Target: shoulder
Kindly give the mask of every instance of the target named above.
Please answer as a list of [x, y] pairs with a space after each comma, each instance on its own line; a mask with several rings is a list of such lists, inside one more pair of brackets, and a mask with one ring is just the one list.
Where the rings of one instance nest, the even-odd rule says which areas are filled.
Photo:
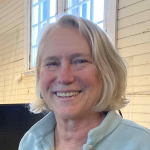
[[[120, 115], [113, 111], [108, 114], [109, 115], [106, 123], [108, 124], [109, 121], [111, 127], [108, 127], [112, 129], [110, 134], [106, 137], [107, 141], [108, 139], [115, 142], [113, 143], [116, 143], [116, 145], [113, 145], [114, 149], [137, 150], [150, 150], [150, 130], [130, 120], [123, 119]], [[113, 125], [113, 129], [112, 127]]]
[[30, 149], [35, 150], [35, 149], [37, 150], [35, 146], [40, 147], [43, 145], [39, 145], [43, 143], [44, 139], [44, 137], [51, 133], [54, 129], [56, 122], [55, 118], [53, 113], [50, 113], [47, 115], [42, 119], [30, 128], [25, 134], [21, 140], [19, 146], [19, 150], [32, 150]]
[[133, 131], [135, 133], [141, 133], [141, 135], [144, 135], [150, 138], [150, 130], [134, 122], [130, 120], [124, 119], [122, 119], [121, 124], [121, 125], [127, 129], [131, 132]]
[[32, 150], [35, 150], [35, 146], [34, 146], [37, 139], [30, 131], [28, 131], [21, 140], [19, 146], [19, 150], [29, 150], [29, 146]]
[[150, 150], [150, 130], [132, 121], [124, 119], [123, 118], [118, 128], [118, 131], [121, 133], [123, 133], [123, 137], [127, 140], [126, 141], [132, 145], [132, 144], [136, 144], [136, 146], [141, 147], [141, 149], [145, 148], [149, 148]]

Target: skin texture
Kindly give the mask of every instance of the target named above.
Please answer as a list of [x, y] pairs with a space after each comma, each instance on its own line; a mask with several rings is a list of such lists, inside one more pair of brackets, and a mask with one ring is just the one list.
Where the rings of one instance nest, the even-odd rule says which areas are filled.
[[[45, 42], [41, 63], [40, 78], [40, 85], [41, 91], [43, 98], [49, 107], [53, 109], [56, 118], [57, 124], [55, 131], [55, 149], [82, 149], [83, 144], [86, 143], [88, 131], [99, 125], [104, 118], [104, 114], [92, 111], [92, 109], [98, 102], [100, 96], [102, 83], [98, 78], [97, 70], [95, 66], [92, 61], [91, 53], [89, 45], [85, 38], [75, 29], [69, 28], [58, 28], [49, 34]], [[75, 90], [80, 92], [77, 96], [67, 97], [62, 98], [57, 96], [55, 92], [74, 92]]]

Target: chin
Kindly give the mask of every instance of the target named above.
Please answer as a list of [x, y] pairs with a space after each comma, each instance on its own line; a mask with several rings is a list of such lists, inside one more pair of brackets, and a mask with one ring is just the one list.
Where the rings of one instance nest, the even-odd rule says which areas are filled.
[[58, 110], [56, 113], [54, 110], [54, 113], [58, 116], [63, 119], [74, 119], [78, 117], [79, 117], [79, 113], [74, 110], [70, 109], [67, 108], [67, 109]]

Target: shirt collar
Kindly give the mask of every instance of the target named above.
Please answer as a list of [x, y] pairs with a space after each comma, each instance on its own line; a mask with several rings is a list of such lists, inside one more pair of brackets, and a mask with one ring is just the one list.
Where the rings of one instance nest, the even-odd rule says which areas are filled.
[[54, 129], [56, 124], [56, 120], [53, 112], [48, 113], [45, 117], [35, 124], [31, 130], [30, 130], [32, 135], [34, 135], [35, 139], [37, 139], [35, 143], [35, 146], [39, 148], [38, 149], [42, 150], [44, 149], [48, 149], [53, 150], [54, 144]]
[[[35, 144], [40, 150], [44, 149], [48, 149], [53, 150], [54, 148], [54, 129], [56, 124], [56, 120], [53, 112], [52, 112], [47, 115], [41, 120], [36, 124], [35, 125], [33, 129], [31, 129], [31, 133], [35, 133], [33, 134], [37, 140]], [[120, 123], [122, 119], [120, 115], [119, 115], [114, 111], [109, 111], [106, 116], [102, 122], [99, 126], [89, 131], [88, 136], [87, 142], [88, 143], [84, 144], [83, 149], [89, 150], [93, 147], [104, 138], [114, 130], [115, 130]]]
[[86, 150], [90, 149], [94, 146], [109, 134], [114, 130], [115, 130], [120, 123], [122, 119], [120, 115], [118, 115], [115, 111], [111, 111], [109, 112], [108, 112], [106, 116], [102, 122], [99, 126], [89, 131], [88, 136], [87, 143], [83, 145], [85, 146], [83, 147], [86, 147]]

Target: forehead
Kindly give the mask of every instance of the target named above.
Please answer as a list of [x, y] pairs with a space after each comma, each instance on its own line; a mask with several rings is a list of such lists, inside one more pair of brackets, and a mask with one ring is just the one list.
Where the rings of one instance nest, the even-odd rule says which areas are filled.
[[81, 35], [77, 29], [71, 28], [65, 28], [61, 27], [51, 32], [47, 37], [44, 44], [44, 50], [43, 55], [59, 55], [57, 54], [64, 55], [62, 54], [66, 55], [66, 52], [69, 56], [69, 54], [76, 53], [90, 53], [90, 48], [88, 43], [86, 39], [83, 35]]

